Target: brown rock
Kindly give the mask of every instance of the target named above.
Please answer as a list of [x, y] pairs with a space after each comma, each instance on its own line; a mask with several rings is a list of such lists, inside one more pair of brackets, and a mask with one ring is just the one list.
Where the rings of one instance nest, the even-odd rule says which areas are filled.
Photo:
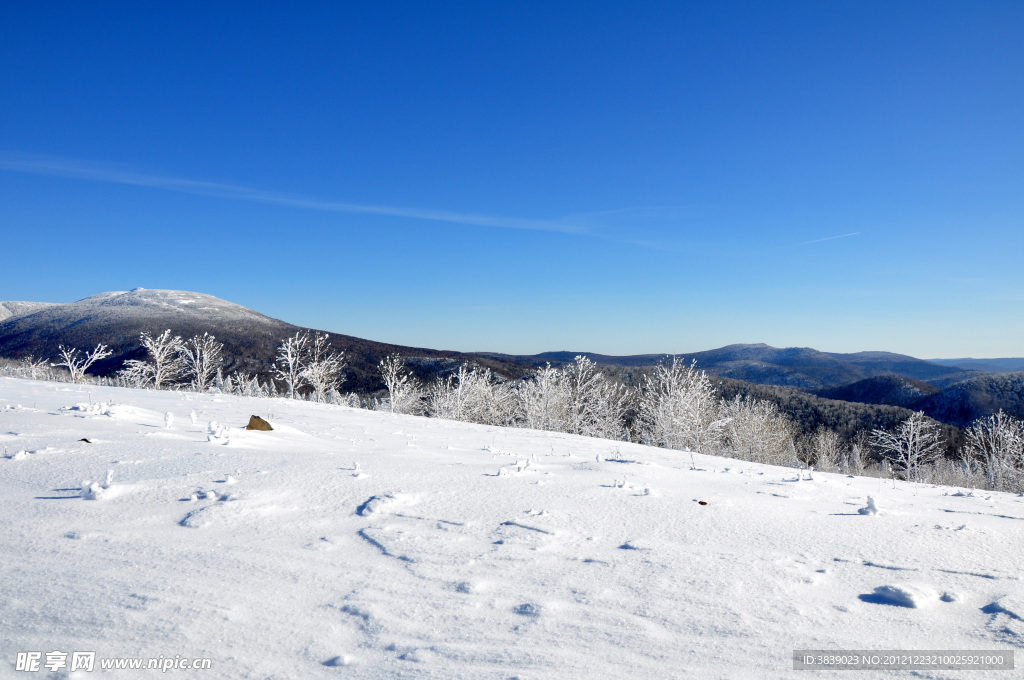
[[247, 430], [272, 431], [273, 429], [270, 424], [270, 423], [256, 415], [252, 415], [246, 429]]

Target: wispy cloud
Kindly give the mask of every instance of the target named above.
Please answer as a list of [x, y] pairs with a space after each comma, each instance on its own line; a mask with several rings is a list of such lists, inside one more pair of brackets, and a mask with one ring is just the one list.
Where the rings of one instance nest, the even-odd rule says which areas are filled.
[[796, 245], [800, 246], [823, 242], [851, 237], [856, 236], [861, 234], [861, 231], [852, 233], [834, 236], [812, 240], [796, 244]]
[[188, 194], [340, 213], [378, 215], [473, 226], [496, 228], [545, 231], [573, 234], [587, 234], [588, 228], [570, 220], [540, 220], [524, 218], [462, 213], [443, 210], [360, 204], [268, 191], [236, 185], [148, 174], [129, 167], [85, 161], [0, 153], [0, 170], [30, 174], [44, 175], [151, 188]]

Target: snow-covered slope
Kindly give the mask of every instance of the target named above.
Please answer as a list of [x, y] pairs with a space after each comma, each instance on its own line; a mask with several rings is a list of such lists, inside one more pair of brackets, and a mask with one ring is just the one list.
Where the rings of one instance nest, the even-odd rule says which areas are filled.
[[204, 294], [185, 291], [165, 290], [150, 290], [137, 288], [130, 291], [107, 292], [85, 298], [76, 302], [64, 304], [15, 302], [11, 303], [0, 303], [0, 307], [16, 305], [9, 317], [20, 319], [34, 315], [33, 324], [44, 320], [53, 325], [72, 325], [102, 316], [108, 322], [132, 323], [139, 320], [148, 321], [168, 318], [175, 319], [215, 320], [222, 322], [264, 322], [273, 320], [246, 307]]
[[0, 301], [0, 322], [31, 314], [46, 308], [56, 306], [57, 303], [34, 302], [22, 301]]
[[[287, 401], [59, 385], [2, 378], [0, 382], [0, 488], [5, 520], [0, 526], [0, 582], [3, 592], [0, 668], [13, 677], [17, 651], [95, 651], [98, 658], [210, 658], [209, 678], [562, 678], [779, 677], [792, 675], [793, 649], [1016, 649], [1024, 648], [1024, 596], [1020, 550], [1024, 542], [1024, 497], [815, 473], [698, 456], [647, 447], [554, 433], [482, 426]], [[240, 430], [252, 413], [271, 420], [273, 433]], [[871, 495], [880, 514], [861, 514]], [[915, 677], [952, 677], [946, 672], [920, 672]], [[100, 677], [140, 677], [123, 670]], [[970, 677], [1008, 677], [994, 670]]]
[[0, 356], [13, 358], [31, 355], [38, 357], [56, 357], [60, 344], [83, 349], [102, 343], [111, 347], [114, 355], [94, 366], [94, 372], [105, 374], [121, 368], [125, 359], [141, 356], [139, 336], [141, 332], [160, 333], [167, 328], [184, 337], [209, 332], [225, 344], [224, 371], [243, 370], [250, 372], [264, 370], [281, 340], [299, 330], [290, 324], [262, 315], [246, 307], [208, 295], [184, 291], [139, 289], [123, 292], [107, 292], [72, 303], [48, 305], [32, 313], [24, 314], [0, 322]]

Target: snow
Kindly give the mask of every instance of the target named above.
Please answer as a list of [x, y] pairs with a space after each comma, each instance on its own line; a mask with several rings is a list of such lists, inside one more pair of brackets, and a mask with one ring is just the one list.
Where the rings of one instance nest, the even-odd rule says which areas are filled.
[[868, 496], [867, 501], [867, 505], [864, 507], [859, 509], [858, 513], [862, 515], [868, 515], [873, 516], [879, 514], [879, 510], [873, 497]]
[[[1011, 495], [797, 471], [695, 454], [691, 470], [690, 454], [550, 432], [492, 427], [299, 402], [66, 385], [0, 378], [0, 488], [5, 520], [0, 526], [0, 580], [4, 596], [0, 675], [13, 677], [16, 651], [95, 650], [98, 657], [211, 657], [213, 678], [558, 678], [777, 677], [791, 675], [793, 649], [1019, 649], [1024, 647], [1024, 583], [1019, 554], [1024, 541], [1024, 498]], [[243, 429], [253, 413], [272, 421], [270, 433]], [[973, 671], [972, 677], [1006, 677], [998, 672]], [[946, 672], [919, 672], [914, 677], [950, 677]], [[167, 423], [166, 413], [190, 414]]]
[[113, 291], [97, 294], [72, 303], [0, 302], [0, 323], [15, 323], [37, 313], [33, 324], [59, 325], [68, 326], [87, 320], [102, 319], [109, 322], [131, 323], [146, 322], [162, 323], [173, 321], [214, 319], [222, 323], [262, 324], [273, 320], [248, 308], [202, 293], [174, 290], [151, 290], [137, 288], [130, 291]]
[[56, 303], [17, 301], [0, 301], [0, 322], [11, 320], [37, 312], [46, 308], [56, 306]]

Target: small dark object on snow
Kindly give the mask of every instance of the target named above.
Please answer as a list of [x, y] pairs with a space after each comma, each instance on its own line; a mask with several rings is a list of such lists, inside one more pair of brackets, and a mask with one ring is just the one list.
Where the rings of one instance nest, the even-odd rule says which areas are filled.
[[708, 502], [706, 501], [698, 501], [698, 504], [702, 506], [704, 506], [708, 505]]
[[81, 438], [83, 439], [77, 440], [79, 441], [87, 443], [92, 443], [89, 439], [85, 438]]
[[269, 423], [265, 420], [256, 415], [252, 415], [246, 429], [247, 430], [272, 431], [273, 429]]

